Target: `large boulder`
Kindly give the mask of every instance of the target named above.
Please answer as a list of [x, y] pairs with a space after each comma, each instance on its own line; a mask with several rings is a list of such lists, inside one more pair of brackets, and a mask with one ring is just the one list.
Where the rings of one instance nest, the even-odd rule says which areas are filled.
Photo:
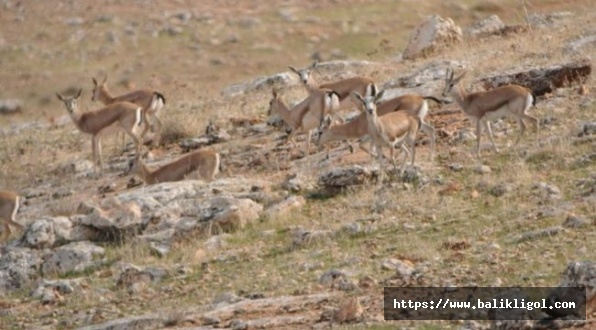
[[104, 202], [103, 207], [92, 205], [88, 205], [90, 211], [87, 215], [83, 216], [74, 217], [76, 225], [88, 227], [95, 230], [95, 237], [91, 240], [96, 241], [114, 241], [121, 242], [127, 237], [137, 235], [146, 227], [146, 223], [143, 219], [140, 207], [137, 203], [133, 202], [122, 203], [115, 199]]
[[39, 276], [39, 271], [42, 260], [39, 251], [26, 248], [12, 248], [5, 252], [1, 252], [0, 257], [0, 296], [1, 296], [8, 292], [21, 289], [31, 284], [31, 282]]
[[449, 18], [445, 19], [436, 15], [432, 15], [420, 24], [412, 34], [406, 47], [403, 53], [403, 59], [414, 59], [428, 54], [442, 47], [458, 42], [462, 42], [462, 30]]
[[46, 257], [42, 265], [42, 270], [43, 274], [62, 274], [73, 271], [79, 272], [84, 270], [89, 267], [96, 265], [96, 257], [102, 257], [106, 250], [87, 241], [83, 241], [81, 242], [75, 242], [57, 248]]
[[479, 82], [487, 90], [501, 86], [511, 84], [517, 84], [531, 89], [534, 95], [539, 96], [553, 92], [556, 88], [565, 87], [574, 84], [582, 84], [590, 77], [592, 66], [590, 59], [583, 59], [544, 67], [531, 67], [502, 72], [480, 79]]
[[231, 232], [243, 228], [248, 224], [258, 219], [263, 211], [263, 206], [249, 199], [239, 199], [231, 197], [214, 197], [200, 203], [199, 208], [199, 221], [204, 229], [209, 228], [215, 230], [215, 232], [223, 231], [224, 232]]
[[378, 170], [374, 170], [370, 168], [364, 167], [357, 165], [353, 165], [344, 167], [332, 169], [322, 174], [319, 178], [319, 184], [324, 187], [333, 189], [344, 188], [352, 186], [362, 185], [378, 176]]
[[65, 244], [75, 241], [91, 240], [96, 235], [96, 231], [89, 227], [83, 226], [76, 226], [66, 217], [46, 217], [34, 221], [27, 229], [21, 244], [27, 247], [40, 249], [45, 248], [49, 248]]

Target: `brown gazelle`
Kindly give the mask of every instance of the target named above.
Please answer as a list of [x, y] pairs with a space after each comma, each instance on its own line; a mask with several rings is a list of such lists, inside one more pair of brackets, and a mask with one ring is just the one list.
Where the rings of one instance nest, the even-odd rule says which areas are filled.
[[367, 77], [353, 77], [329, 83], [319, 84], [318, 83], [313, 76], [313, 71], [317, 65], [316, 60], [312, 65], [305, 68], [297, 69], [289, 65], [289, 69], [298, 75], [303, 85], [309, 93], [313, 89], [319, 88], [322, 89], [329, 89], [337, 93], [340, 101], [340, 110], [355, 104], [351, 97], [351, 92], [357, 92], [362, 95], [366, 96], [375, 95], [377, 92], [377, 87], [372, 79]]
[[[165, 97], [159, 92], [147, 89], [136, 90], [129, 93], [118, 96], [113, 96], [110, 92], [107, 86], [107, 73], [100, 84], [93, 76], [92, 79], [94, 85], [92, 97], [92, 101], [99, 101], [105, 105], [109, 105], [118, 102], [130, 102], [142, 107], [145, 117], [144, 127], [140, 137], [144, 137], [150, 126], [151, 126], [152, 131], [156, 132], [156, 137], [154, 141], [154, 144], [158, 145], [162, 126], [162, 123], [158, 116], [159, 113], [165, 104]], [[158, 127], [153, 127], [154, 124]]]
[[443, 92], [443, 96], [450, 94], [459, 105], [467, 117], [476, 124], [477, 145], [476, 152], [478, 157], [480, 157], [480, 146], [482, 130], [485, 129], [488, 133], [489, 139], [496, 153], [498, 151], [493, 136], [490, 121], [507, 116], [515, 117], [521, 128], [520, 133], [515, 143], [516, 146], [520, 141], [526, 130], [526, 125], [524, 119], [529, 120], [535, 126], [536, 134], [536, 138], [538, 137], [539, 125], [538, 119], [532, 116], [527, 113], [531, 106], [535, 104], [535, 98], [532, 93], [528, 88], [516, 85], [508, 85], [495, 88], [486, 92], [468, 93], [458, 84], [466, 74], [466, 71], [455, 79], [453, 70], [447, 70], [445, 85]]
[[175, 160], [159, 167], [151, 169], [142, 161], [141, 156], [137, 156], [129, 162], [129, 171], [137, 175], [147, 184], [154, 184], [164, 182], [178, 181], [183, 179], [192, 172], [197, 171], [200, 177], [207, 181], [212, 181], [219, 170], [220, 164], [220, 155], [212, 149], [201, 149], [182, 156]]
[[273, 98], [270, 102], [270, 107], [268, 113], [269, 116], [274, 115], [281, 117], [291, 130], [288, 138], [293, 145], [297, 147], [296, 143], [293, 138], [296, 133], [301, 132], [306, 132], [307, 136], [305, 150], [305, 156], [310, 155], [310, 141], [313, 130], [320, 127], [326, 117], [329, 116], [337, 110], [339, 106], [339, 102], [336, 92], [325, 90], [313, 90], [308, 97], [290, 110], [277, 89], [272, 89]]
[[[389, 113], [399, 111], [406, 111], [411, 115], [419, 118], [421, 123], [420, 129], [430, 135], [431, 151], [431, 161], [433, 160], [435, 149], [435, 131], [434, 127], [424, 121], [428, 111], [428, 105], [426, 100], [432, 100], [438, 103], [442, 103], [442, 101], [432, 96], [423, 96], [416, 94], [407, 94], [385, 101], [377, 106], [377, 116], [382, 116]], [[329, 142], [338, 140], [362, 138], [368, 135], [368, 124], [366, 112], [361, 114], [348, 123], [340, 125], [330, 126], [330, 122], [326, 121], [319, 133], [316, 141], [319, 146]], [[360, 142], [361, 149], [370, 154], [370, 150], [362, 146], [364, 142], [369, 141], [372, 147], [374, 144], [370, 138], [367, 137]]]
[[15, 193], [10, 191], [0, 191], [0, 220], [3, 224], [3, 235], [8, 238], [11, 234], [10, 225], [14, 226], [22, 230], [24, 229], [23, 225], [19, 224], [15, 219], [20, 206], [20, 202], [21, 198]]
[[405, 142], [411, 146], [412, 165], [414, 165], [415, 159], [415, 139], [420, 126], [420, 118], [411, 115], [406, 111], [402, 111], [392, 112], [379, 117], [377, 114], [377, 101], [382, 98], [384, 90], [375, 95], [363, 97], [358, 93], [354, 91], [354, 95], [362, 104], [367, 117], [368, 133], [374, 144], [380, 168], [380, 182], [382, 182], [384, 173], [382, 162], [383, 164], [382, 146], [389, 147], [391, 160], [395, 168], [397, 168], [395, 157], [395, 147], [401, 147], [404, 157], [401, 172], [404, 172], [409, 151], [405, 146]]
[[142, 107], [129, 102], [119, 102], [111, 104], [103, 108], [86, 112], [81, 112], [78, 107], [78, 100], [83, 90], [79, 90], [75, 96], [66, 97], [56, 92], [57, 97], [64, 103], [69, 114], [73, 122], [82, 133], [90, 134], [92, 137], [92, 146], [93, 162], [95, 171], [97, 174], [97, 163], [99, 162], [100, 172], [103, 166], [101, 154], [101, 147], [100, 136], [106, 134], [116, 132], [115, 128], [118, 127], [122, 129], [132, 138], [136, 148], [136, 155], [141, 153], [142, 143], [140, 135], [141, 125], [143, 118]]

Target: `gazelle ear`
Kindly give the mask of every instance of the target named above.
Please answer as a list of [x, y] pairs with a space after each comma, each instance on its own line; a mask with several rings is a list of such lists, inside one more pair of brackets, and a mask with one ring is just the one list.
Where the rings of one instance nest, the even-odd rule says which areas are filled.
[[98, 85], [98, 84], [95, 78], [93, 77], [92, 76], [92, 81], [95, 87], [96, 86]]
[[459, 82], [463, 77], [464, 79], [464, 77], [467, 73], [467, 71], [464, 71], [459, 77], [454, 80], [457, 82]]
[[357, 100], [363, 104], [365, 103], [363, 98], [359, 93], [354, 91], [353, 93], [352, 91], [352, 96]]
[[376, 103], [378, 101], [383, 97], [385, 90], [382, 90], [376, 94], [374, 99]]
[[295, 73], [299, 75], [299, 73], [297, 69], [292, 66], [288, 66], [289, 69]]
[[317, 66], [318, 62], [316, 59], [315, 62], [314, 60], [311, 66], [311, 69], [313, 69]]
[[80, 88], [75, 96], [75, 99], [78, 99], [80, 96], [82, 92], [82, 88], [81, 90]]
[[65, 100], [63, 96], [61, 94], [57, 93], [56, 94], [57, 98], [62, 101], [64, 102]]
[[106, 72], [102, 83], [103, 84], [105, 84], [107, 82], [108, 78], [108, 74]]

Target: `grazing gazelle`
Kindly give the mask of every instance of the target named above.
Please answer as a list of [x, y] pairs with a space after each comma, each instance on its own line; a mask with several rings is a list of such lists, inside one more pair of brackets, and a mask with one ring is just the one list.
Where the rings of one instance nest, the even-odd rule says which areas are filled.
[[24, 226], [15, 221], [15, 218], [20, 206], [20, 197], [16, 193], [8, 191], [0, 191], [0, 220], [3, 224], [3, 235], [8, 238], [11, 234], [10, 224], [11, 225], [23, 230]]
[[165, 104], [165, 97], [159, 92], [147, 89], [136, 90], [129, 93], [118, 96], [113, 96], [110, 92], [107, 86], [107, 73], [100, 84], [93, 76], [92, 79], [94, 85], [92, 97], [92, 101], [99, 101], [105, 105], [109, 105], [118, 102], [130, 102], [142, 107], [145, 120], [144, 127], [140, 137], [144, 137], [150, 125], [152, 131], [157, 133], [153, 144], [159, 145], [160, 133], [162, 127], [162, 123], [158, 116], [159, 112]]
[[157, 168], [151, 169], [143, 162], [139, 154], [134, 159], [129, 162], [129, 167], [128, 171], [137, 175], [147, 184], [154, 184], [164, 182], [178, 181], [183, 179], [191, 172], [197, 171], [200, 177], [207, 181], [212, 181], [219, 170], [220, 164], [220, 155], [212, 149], [201, 149], [182, 156], [175, 160]]
[[469, 119], [476, 124], [477, 145], [476, 152], [478, 157], [480, 157], [480, 148], [481, 136], [483, 128], [487, 131], [491, 143], [495, 151], [498, 152], [493, 136], [490, 121], [507, 116], [515, 117], [521, 128], [520, 133], [515, 143], [516, 146], [520, 141], [526, 130], [526, 125], [524, 119], [529, 120], [535, 127], [537, 139], [539, 128], [539, 120], [527, 113], [531, 106], [535, 104], [535, 98], [532, 93], [528, 88], [517, 85], [508, 85], [495, 88], [486, 92], [468, 93], [458, 84], [467, 72], [462, 73], [459, 77], [455, 78], [453, 70], [447, 70], [443, 96], [450, 94], [453, 98], [460, 106], [462, 110]]
[[[431, 96], [423, 96], [416, 94], [407, 94], [385, 101], [377, 106], [377, 116], [382, 116], [389, 113], [399, 111], [406, 111], [411, 115], [419, 118], [421, 123], [420, 129], [430, 135], [431, 151], [431, 161], [433, 160], [435, 149], [435, 131], [434, 127], [424, 121], [428, 111], [428, 105], [426, 100], [429, 99], [441, 104], [443, 101]], [[334, 126], [330, 126], [331, 122], [326, 120], [319, 133], [316, 142], [318, 146], [329, 142], [339, 140], [361, 138], [368, 135], [368, 125], [367, 116], [364, 112], [348, 123]], [[370, 154], [370, 149], [365, 148], [363, 143], [369, 141], [372, 147], [374, 144], [371, 139], [367, 137], [360, 142], [360, 148]]]
[[421, 121], [418, 117], [410, 115], [407, 111], [402, 111], [392, 112], [379, 117], [377, 114], [377, 107], [376, 102], [383, 97], [384, 90], [375, 95], [364, 97], [354, 91], [354, 95], [362, 104], [367, 117], [368, 133], [374, 144], [380, 168], [380, 182], [382, 183], [384, 174], [383, 163], [382, 147], [387, 146], [390, 150], [390, 157], [395, 168], [397, 168], [395, 157], [395, 147], [401, 147], [404, 157], [401, 172], [403, 173], [405, 169], [407, 156], [409, 152], [404, 143], [410, 144], [412, 159], [411, 163], [414, 165], [415, 159], [415, 139], [420, 126]]
[[377, 92], [377, 87], [372, 79], [367, 77], [353, 77], [329, 83], [318, 84], [312, 73], [318, 63], [314, 61], [311, 66], [301, 69], [297, 69], [289, 65], [289, 69], [298, 75], [303, 85], [309, 93], [313, 89], [319, 88], [324, 89], [329, 89], [337, 93], [340, 101], [340, 109], [343, 109], [351, 105], [356, 105], [351, 98], [351, 92], [357, 92], [362, 95], [367, 96], [375, 95]]
[[272, 89], [273, 98], [270, 102], [270, 107], [268, 112], [268, 116], [277, 115], [282, 118], [291, 130], [288, 139], [296, 148], [297, 145], [293, 138], [297, 132], [307, 132], [307, 136], [305, 150], [305, 156], [310, 155], [310, 141], [313, 130], [320, 127], [326, 117], [329, 116], [337, 110], [339, 106], [339, 102], [337, 94], [333, 91], [317, 89], [312, 91], [309, 97], [291, 109], [289, 109], [286, 103], [276, 89]]
[[81, 88], [74, 96], [66, 97], [56, 92], [57, 97], [64, 103], [69, 114], [73, 122], [82, 133], [90, 134], [92, 137], [92, 149], [94, 169], [97, 175], [97, 161], [101, 172], [103, 165], [101, 154], [101, 147], [100, 136], [109, 133], [114, 133], [117, 126], [124, 130], [133, 140], [136, 148], [136, 155], [140, 154], [142, 146], [142, 141], [140, 136], [141, 124], [143, 120], [143, 113], [141, 107], [129, 102], [121, 102], [113, 103], [103, 108], [86, 112], [81, 112], [78, 107], [78, 100], [81, 94]]

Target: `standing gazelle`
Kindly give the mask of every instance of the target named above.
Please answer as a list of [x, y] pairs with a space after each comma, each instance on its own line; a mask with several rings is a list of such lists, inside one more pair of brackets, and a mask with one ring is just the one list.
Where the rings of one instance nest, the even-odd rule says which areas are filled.
[[[382, 116], [389, 113], [399, 111], [406, 111], [411, 115], [419, 118], [421, 123], [420, 131], [421, 130], [430, 135], [431, 157], [433, 161], [435, 149], [435, 131], [434, 127], [426, 122], [425, 118], [428, 113], [428, 106], [427, 99], [432, 100], [438, 103], [442, 103], [442, 101], [432, 96], [423, 96], [416, 94], [406, 94], [383, 102], [377, 106], [377, 116]], [[319, 146], [332, 141], [348, 139], [362, 138], [368, 135], [368, 122], [366, 113], [362, 113], [351, 121], [340, 125], [330, 126], [330, 122], [326, 121], [316, 139], [317, 146]], [[370, 154], [370, 150], [362, 146], [364, 142], [369, 141], [373, 147], [374, 145], [373, 141], [368, 137], [360, 142], [360, 148]]]
[[164, 182], [178, 181], [183, 179], [193, 171], [197, 171], [201, 178], [208, 181], [212, 181], [219, 170], [220, 164], [220, 155], [212, 149], [201, 149], [182, 156], [175, 160], [157, 168], [152, 169], [146, 166], [139, 155], [129, 162], [129, 167], [128, 171], [137, 175], [147, 184], [154, 184]]
[[377, 87], [372, 79], [367, 77], [353, 77], [329, 83], [319, 84], [314, 78], [312, 73], [318, 63], [314, 61], [311, 66], [305, 68], [297, 69], [289, 65], [289, 69], [298, 75], [303, 85], [308, 92], [316, 88], [329, 89], [337, 93], [340, 103], [339, 109], [343, 109], [351, 105], [355, 105], [351, 97], [351, 92], [357, 92], [362, 95], [367, 96], [375, 95], [377, 92]]
[[411, 154], [412, 158], [411, 162], [413, 167], [415, 160], [415, 139], [421, 123], [420, 118], [411, 115], [406, 111], [402, 111], [392, 112], [379, 117], [377, 114], [377, 101], [382, 98], [384, 90], [375, 95], [363, 97], [358, 93], [354, 91], [354, 96], [361, 102], [366, 113], [368, 126], [368, 134], [374, 143], [380, 168], [380, 182], [382, 183], [384, 174], [382, 147], [387, 145], [390, 149], [390, 157], [395, 168], [397, 168], [395, 157], [395, 147], [401, 147], [404, 157], [401, 172], [403, 173], [405, 169], [407, 157], [409, 153], [404, 143], [410, 144], [411, 150]]
[[82, 90], [80, 89], [75, 96], [65, 97], [56, 92], [57, 97], [64, 103], [69, 114], [73, 122], [82, 133], [90, 134], [92, 137], [92, 149], [94, 169], [97, 175], [97, 162], [99, 162], [100, 172], [103, 166], [101, 154], [101, 146], [100, 137], [102, 134], [113, 133], [116, 125], [123, 129], [133, 140], [136, 148], [136, 155], [140, 154], [142, 146], [142, 141], [140, 136], [141, 124], [143, 120], [143, 113], [141, 107], [129, 102], [117, 102], [100, 109], [85, 112], [81, 112], [78, 107], [78, 100], [81, 94]]
[[305, 150], [305, 157], [310, 154], [310, 142], [313, 129], [321, 127], [324, 119], [334, 113], [339, 106], [339, 102], [337, 94], [332, 91], [319, 89], [312, 92], [310, 96], [295, 106], [291, 110], [276, 89], [272, 89], [273, 98], [270, 102], [270, 107], [268, 113], [269, 116], [276, 114], [292, 129], [287, 139], [296, 147], [296, 143], [293, 138], [296, 133], [301, 132], [307, 132], [307, 136]]
[[107, 73], [100, 85], [93, 76], [92, 79], [94, 85], [92, 97], [92, 101], [99, 101], [105, 105], [109, 105], [118, 102], [130, 102], [142, 107], [145, 117], [144, 127], [140, 137], [144, 137], [150, 125], [152, 131], [157, 133], [153, 144], [159, 145], [160, 134], [162, 126], [162, 123], [158, 116], [159, 112], [165, 104], [165, 97], [159, 92], [147, 89], [136, 90], [129, 93], [118, 96], [113, 96], [110, 92], [107, 86]]
[[539, 120], [527, 113], [531, 106], [535, 104], [535, 98], [532, 93], [528, 88], [517, 85], [508, 85], [495, 88], [485, 92], [467, 93], [459, 84], [467, 72], [462, 73], [459, 77], [455, 78], [453, 70], [447, 70], [445, 85], [443, 92], [444, 98], [449, 93], [460, 106], [465, 115], [476, 124], [477, 145], [476, 152], [477, 156], [480, 157], [480, 148], [481, 136], [483, 128], [487, 131], [491, 143], [495, 151], [498, 152], [493, 136], [490, 121], [507, 116], [515, 117], [521, 128], [520, 133], [515, 143], [516, 146], [520, 141], [526, 130], [526, 125], [524, 119], [530, 120], [535, 127], [537, 139], [539, 128]]
[[15, 218], [20, 206], [20, 197], [16, 193], [8, 191], [0, 191], [0, 220], [3, 224], [3, 235], [8, 238], [11, 234], [10, 224], [22, 230], [24, 229], [23, 225], [22, 225], [15, 221]]

